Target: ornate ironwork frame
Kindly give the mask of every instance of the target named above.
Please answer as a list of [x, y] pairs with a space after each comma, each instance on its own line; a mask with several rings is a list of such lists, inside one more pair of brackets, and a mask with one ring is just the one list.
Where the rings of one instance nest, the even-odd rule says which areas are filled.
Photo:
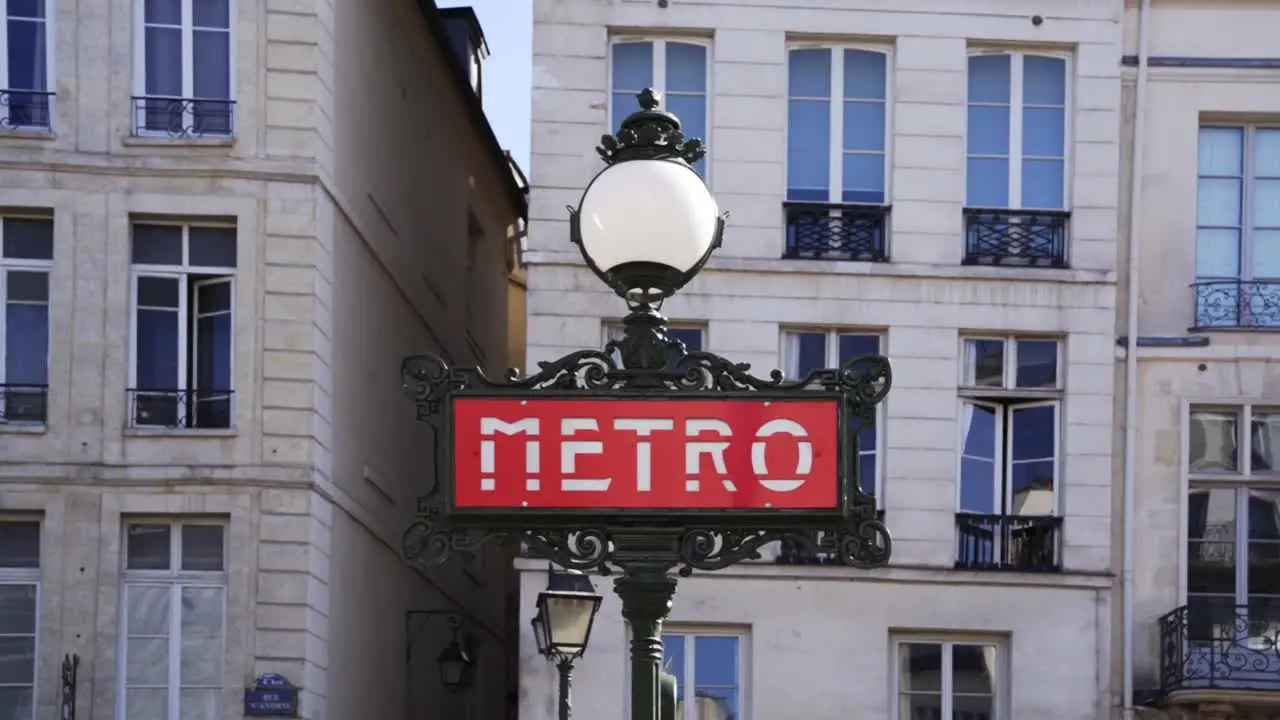
[[[846, 565], [865, 568], [886, 565], [891, 552], [891, 537], [876, 511], [874, 497], [859, 489], [856, 474], [856, 438], [860, 423], [873, 421], [875, 405], [888, 393], [892, 377], [888, 360], [881, 356], [858, 357], [839, 369], [819, 369], [798, 380], [787, 380], [775, 369], [767, 380], [750, 374], [748, 366], [708, 352], [688, 352], [682, 343], [666, 336], [664, 319], [650, 305], [638, 309], [625, 320], [625, 336], [600, 350], [580, 350], [540, 365], [537, 372], [523, 377], [513, 371], [500, 381], [473, 367], [452, 367], [434, 354], [406, 358], [401, 366], [404, 388], [417, 404], [418, 419], [432, 427], [435, 481], [418, 502], [416, 518], [403, 536], [403, 551], [408, 561], [425, 566], [441, 563], [452, 553], [473, 553], [489, 541], [516, 537], [561, 567], [608, 574], [633, 562], [679, 569], [680, 574], [719, 569], [759, 556], [762, 546], [783, 539], [816, 553], [816, 530], [825, 531], [835, 542], [824, 548]], [[454, 506], [452, 405], [459, 398], [651, 400], [702, 399], [782, 402], [827, 400], [838, 406], [841, 440], [838, 460], [840, 489], [837, 504], [822, 510], [742, 509], [690, 510], [473, 509]]]

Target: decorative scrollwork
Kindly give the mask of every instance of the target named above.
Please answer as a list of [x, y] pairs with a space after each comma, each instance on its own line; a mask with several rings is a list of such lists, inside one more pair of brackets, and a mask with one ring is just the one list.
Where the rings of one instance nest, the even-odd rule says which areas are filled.
[[229, 137], [233, 134], [235, 102], [231, 100], [187, 98], [154, 96], [133, 97], [135, 119], [134, 124], [135, 132], [141, 134], [164, 134], [173, 138]]
[[687, 138], [682, 131], [679, 119], [671, 113], [658, 110], [661, 95], [650, 87], [636, 95], [641, 109], [624, 119], [616, 135], [603, 135], [597, 152], [605, 163], [610, 165], [628, 160], [643, 159], [678, 159], [692, 165], [705, 155], [706, 147], [702, 140], [695, 138]]
[[1199, 598], [1195, 604], [1178, 608], [1160, 618], [1161, 650], [1161, 690], [1166, 693], [1184, 689], [1220, 688], [1235, 690], [1274, 690], [1280, 687], [1280, 632], [1277, 621], [1280, 617], [1280, 603], [1256, 598], [1250, 604], [1238, 606], [1217, 602], [1215, 598]]
[[1208, 280], [1192, 284], [1195, 306], [1195, 327], [1201, 329], [1226, 328], [1280, 328], [1280, 281]]

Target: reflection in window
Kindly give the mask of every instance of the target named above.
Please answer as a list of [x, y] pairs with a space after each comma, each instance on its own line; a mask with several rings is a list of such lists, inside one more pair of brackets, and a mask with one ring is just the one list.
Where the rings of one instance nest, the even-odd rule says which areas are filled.
[[1280, 491], [1258, 488], [1194, 487], [1188, 497], [1187, 594], [1190, 639], [1196, 642], [1234, 636], [1246, 631], [1251, 635], [1280, 628]]
[[[1188, 471], [1193, 474], [1259, 474], [1268, 475], [1280, 472], [1276, 466], [1277, 444], [1280, 440], [1280, 410], [1247, 406], [1231, 407], [1192, 406], [1189, 417], [1187, 459]], [[1249, 432], [1241, 432], [1243, 419]]]
[[998, 647], [992, 644], [936, 642], [901, 642], [898, 646], [897, 688], [898, 692], [898, 720], [993, 720], [998, 718], [998, 692], [1004, 692], [998, 681]]
[[741, 637], [736, 635], [663, 633], [664, 670], [677, 678], [678, 701], [676, 716], [677, 720], [740, 720], [742, 698]]
[[[636, 95], [650, 87], [660, 94], [661, 108], [674, 114], [680, 119], [683, 133], [688, 137], [706, 140], [708, 109], [708, 46], [700, 43], [671, 40], [626, 40], [613, 43], [611, 56], [610, 129], [616, 129], [624, 118], [640, 109]], [[706, 177], [706, 158], [694, 163], [694, 170]]]

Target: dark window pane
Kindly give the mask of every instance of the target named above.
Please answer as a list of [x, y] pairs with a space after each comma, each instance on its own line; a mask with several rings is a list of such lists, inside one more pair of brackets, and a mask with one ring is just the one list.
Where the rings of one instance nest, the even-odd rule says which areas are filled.
[[865, 493], [875, 495], [877, 491], [876, 484], [876, 475], [875, 471], [876, 461], [876, 454], [872, 452], [860, 453], [858, 463], [858, 470], [859, 474], [858, 481], [860, 489]]
[[49, 219], [25, 218], [3, 218], [3, 254], [4, 258], [19, 259], [53, 260], [53, 221]]
[[6, 327], [5, 331], [6, 353], [4, 359], [6, 383], [10, 385], [46, 385], [48, 381], [49, 336], [48, 327], [48, 306], [43, 304], [35, 305], [8, 303], [5, 308]]
[[196, 281], [195, 286], [195, 306], [197, 316], [205, 316], [213, 314], [226, 313], [231, 310], [232, 294], [232, 281], [220, 279], [212, 281]]
[[226, 227], [192, 226], [189, 230], [189, 264], [195, 266], [222, 267], [235, 268], [237, 259], [237, 240], [235, 228]]
[[6, 300], [15, 302], [34, 303], [46, 303], [49, 297], [48, 272], [43, 270], [31, 271], [10, 270], [7, 275]]
[[37, 588], [35, 584], [0, 584], [0, 635], [15, 635], [36, 634], [37, 602]]
[[147, 27], [144, 32], [145, 40], [145, 94], [149, 96], [172, 97], [181, 97], [183, 92], [182, 32], [179, 28], [161, 27]]
[[7, 13], [10, 18], [22, 18], [45, 19], [45, 0], [7, 0]]
[[803, 378], [812, 370], [826, 368], [826, 334], [821, 332], [812, 332], [810, 333], [796, 333], [794, 342], [795, 359], [794, 378]]
[[230, 25], [229, 0], [194, 0], [192, 7], [193, 26], [199, 28], [213, 28], [228, 29]]
[[132, 263], [137, 264], [150, 264], [179, 265], [183, 264], [182, 227], [175, 225], [158, 225], [137, 224], [133, 225], [132, 251]]
[[1052, 405], [1037, 406], [1015, 408], [1012, 412], [1012, 448], [1011, 459], [1015, 462], [1027, 460], [1036, 460], [1055, 457], [1055, 428], [1056, 406]]
[[224, 528], [220, 525], [205, 525], [191, 524], [182, 526], [182, 569], [189, 571], [224, 571]]
[[663, 635], [664, 671], [676, 677], [680, 691], [683, 692], [685, 665], [685, 653], [686, 637], [682, 635]]
[[854, 358], [866, 355], [875, 355], [880, 353], [880, 339], [879, 335], [849, 334], [841, 334], [839, 338], [839, 364], [843, 366]]
[[138, 278], [137, 303], [139, 307], [148, 308], [178, 309], [180, 305], [179, 279], [167, 277], [142, 276]]
[[702, 330], [694, 328], [673, 328], [668, 331], [668, 335], [671, 339], [680, 341], [684, 343], [687, 351], [692, 352], [703, 351], [702, 344], [703, 334]]
[[231, 316], [226, 314], [198, 318], [196, 325], [196, 379], [195, 388], [202, 391], [226, 391], [232, 388], [231, 368], [232, 342]]
[[615, 121], [612, 125], [617, 126], [616, 119], [622, 118], [639, 108], [633, 95], [653, 85], [653, 42], [633, 42], [631, 43], [618, 43], [613, 46], [612, 59], [612, 71], [613, 90], [627, 94], [622, 98], [618, 98], [624, 102], [614, 107]]
[[9, 521], [0, 523], [0, 567], [13, 568], [38, 568], [40, 556], [40, 534], [41, 524], [37, 521]]
[[973, 386], [986, 387], [1002, 387], [1004, 383], [1004, 342], [1000, 340], [968, 340], [966, 344], [966, 361], [969, 367], [969, 376], [968, 380]]
[[176, 312], [165, 310], [144, 310], [137, 312], [136, 387], [157, 390], [173, 390], [177, 388], [179, 377], [178, 316]]
[[1262, 540], [1273, 541], [1280, 540], [1280, 494], [1274, 491], [1250, 489], [1248, 500], [1248, 538], [1252, 540]]
[[195, 30], [192, 37], [194, 70], [193, 75], [193, 97], [203, 99], [226, 99], [230, 97], [230, 34], [225, 31], [207, 31]]
[[127, 530], [126, 568], [132, 570], [170, 570], [170, 557], [171, 525], [161, 525], [135, 524], [129, 526]]
[[1251, 443], [1252, 471], [1257, 472], [1275, 472], [1280, 471], [1280, 440], [1280, 412], [1273, 410], [1266, 411], [1254, 411], [1251, 421]]
[[1234, 410], [1200, 410], [1192, 410], [1190, 416], [1189, 439], [1189, 471], [1194, 472], [1235, 472], [1239, 471], [1238, 454], [1238, 412]]
[[900, 646], [900, 655], [899, 690], [903, 693], [940, 693], [942, 688], [942, 646], [934, 643], [905, 643]]
[[39, 20], [11, 19], [7, 22], [8, 60], [9, 66], [8, 89], [16, 89], [43, 91], [48, 89], [47, 65], [46, 22]]
[[1016, 348], [1017, 359], [1016, 388], [1057, 388], [1057, 380], [1058, 343], [1054, 341], [1018, 341]]
[[[180, 25], [181, 21], [181, 12], [182, 0], [144, 0], [144, 22], [150, 24]], [[200, 5], [199, 0], [195, 4]]]
[[[996, 691], [995, 678], [996, 674], [994, 648], [978, 645], [957, 644], [952, 647], [953, 653], [953, 693], [960, 694], [993, 696]], [[988, 697], [984, 701], [989, 702]]]
[[0, 636], [0, 685], [21, 684], [31, 684], [34, 678], [35, 636], [21, 637], [10, 637]]
[[23, 686], [0, 686], [0, 707], [12, 709], [13, 717], [22, 718], [31, 718], [34, 714], [34, 689], [32, 685]]

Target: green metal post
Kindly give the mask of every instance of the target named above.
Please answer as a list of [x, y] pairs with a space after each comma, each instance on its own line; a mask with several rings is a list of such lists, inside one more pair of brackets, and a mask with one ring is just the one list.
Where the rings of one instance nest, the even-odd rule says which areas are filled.
[[661, 691], [663, 648], [661, 636], [663, 622], [670, 610], [677, 583], [676, 579], [668, 575], [666, 565], [629, 564], [622, 576], [615, 580], [615, 591], [622, 600], [622, 614], [631, 626], [631, 720], [659, 720], [659, 698]]

